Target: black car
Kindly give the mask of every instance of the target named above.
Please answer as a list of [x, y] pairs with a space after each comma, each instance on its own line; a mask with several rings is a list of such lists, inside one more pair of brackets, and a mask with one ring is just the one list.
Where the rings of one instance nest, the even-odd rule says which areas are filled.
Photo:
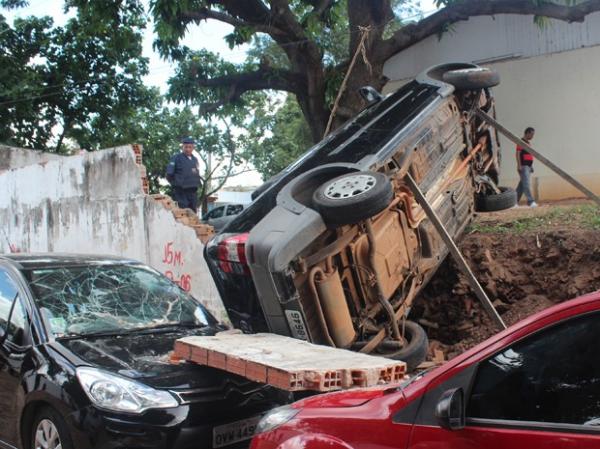
[[175, 339], [192, 335], [212, 335], [224, 329], [204, 307], [158, 272], [135, 261], [115, 258], [53, 254], [49, 255], [0, 255], [0, 429], [0, 447], [29, 449], [144, 448], [246, 448], [257, 421], [264, 412], [289, 400], [285, 393], [211, 368], [190, 364], [173, 364], [169, 359]]

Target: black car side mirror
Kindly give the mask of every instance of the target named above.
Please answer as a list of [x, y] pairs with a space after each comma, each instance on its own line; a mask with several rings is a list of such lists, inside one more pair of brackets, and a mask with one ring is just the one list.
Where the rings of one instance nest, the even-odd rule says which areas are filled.
[[359, 92], [363, 99], [369, 104], [375, 103], [381, 101], [384, 97], [375, 89], [371, 86], [364, 86], [359, 89]]
[[445, 429], [450, 430], [459, 430], [465, 428], [465, 419], [464, 396], [462, 388], [456, 388], [445, 391], [440, 398], [435, 409], [435, 415], [440, 426]]

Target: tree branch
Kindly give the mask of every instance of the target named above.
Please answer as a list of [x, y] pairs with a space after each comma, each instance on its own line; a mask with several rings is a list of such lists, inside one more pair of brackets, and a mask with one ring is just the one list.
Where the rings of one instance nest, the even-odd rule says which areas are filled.
[[254, 22], [237, 18], [231, 15], [218, 11], [207, 8], [202, 8], [196, 11], [186, 11], [181, 14], [181, 18], [185, 20], [190, 20], [195, 22], [199, 22], [203, 20], [213, 19], [225, 23], [229, 24], [235, 27], [247, 27], [255, 29], [257, 31], [269, 34], [285, 34], [282, 30], [268, 23], [262, 22]]
[[477, 16], [503, 14], [536, 15], [569, 22], [582, 22], [589, 13], [600, 11], [600, 0], [588, 0], [572, 6], [563, 5], [551, 2], [536, 3], [532, 1], [514, 0], [465, 0], [446, 7], [426, 18], [414, 24], [407, 25], [399, 30], [390, 38], [382, 42], [377, 53], [377, 59], [383, 61], [395, 54], [430, 36], [440, 32], [447, 25]]
[[221, 106], [236, 100], [245, 92], [252, 91], [269, 89], [285, 91], [293, 93], [297, 93], [303, 88], [305, 84], [301, 75], [287, 70], [279, 69], [264, 66], [253, 72], [241, 73], [206, 79], [199, 79], [195, 81], [199, 87], [229, 88], [225, 97], [216, 102], [212, 103], [203, 104], [202, 109], [203, 113], [212, 112]]

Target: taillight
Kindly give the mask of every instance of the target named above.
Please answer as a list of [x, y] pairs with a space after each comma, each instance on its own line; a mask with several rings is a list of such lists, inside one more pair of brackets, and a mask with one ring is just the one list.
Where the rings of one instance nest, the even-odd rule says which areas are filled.
[[218, 243], [217, 252], [217, 257], [221, 270], [226, 273], [246, 274], [250, 274], [245, 253], [245, 245], [249, 235], [249, 233], [244, 233], [224, 238]]

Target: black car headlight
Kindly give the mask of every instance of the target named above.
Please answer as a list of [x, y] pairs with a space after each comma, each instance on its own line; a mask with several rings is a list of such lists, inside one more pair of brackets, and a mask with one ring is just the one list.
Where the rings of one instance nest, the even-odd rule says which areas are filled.
[[166, 391], [157, 390], [141, 383], [118, 376], [98, 369], [87, 367], [76, 368], [76, 375], [85, 392], [94, 405], [100, 408], [112, 411], [138, 414], [150, 409], [177, 407], [179, 404], [173, 395]]
[[271, 431], [288, 422], [298, 414], [300, 410], [293, 408], [289, 405], [288, 405], [275, 408], [265, 414], [259, 422], [256, 428], [256, 434]]

